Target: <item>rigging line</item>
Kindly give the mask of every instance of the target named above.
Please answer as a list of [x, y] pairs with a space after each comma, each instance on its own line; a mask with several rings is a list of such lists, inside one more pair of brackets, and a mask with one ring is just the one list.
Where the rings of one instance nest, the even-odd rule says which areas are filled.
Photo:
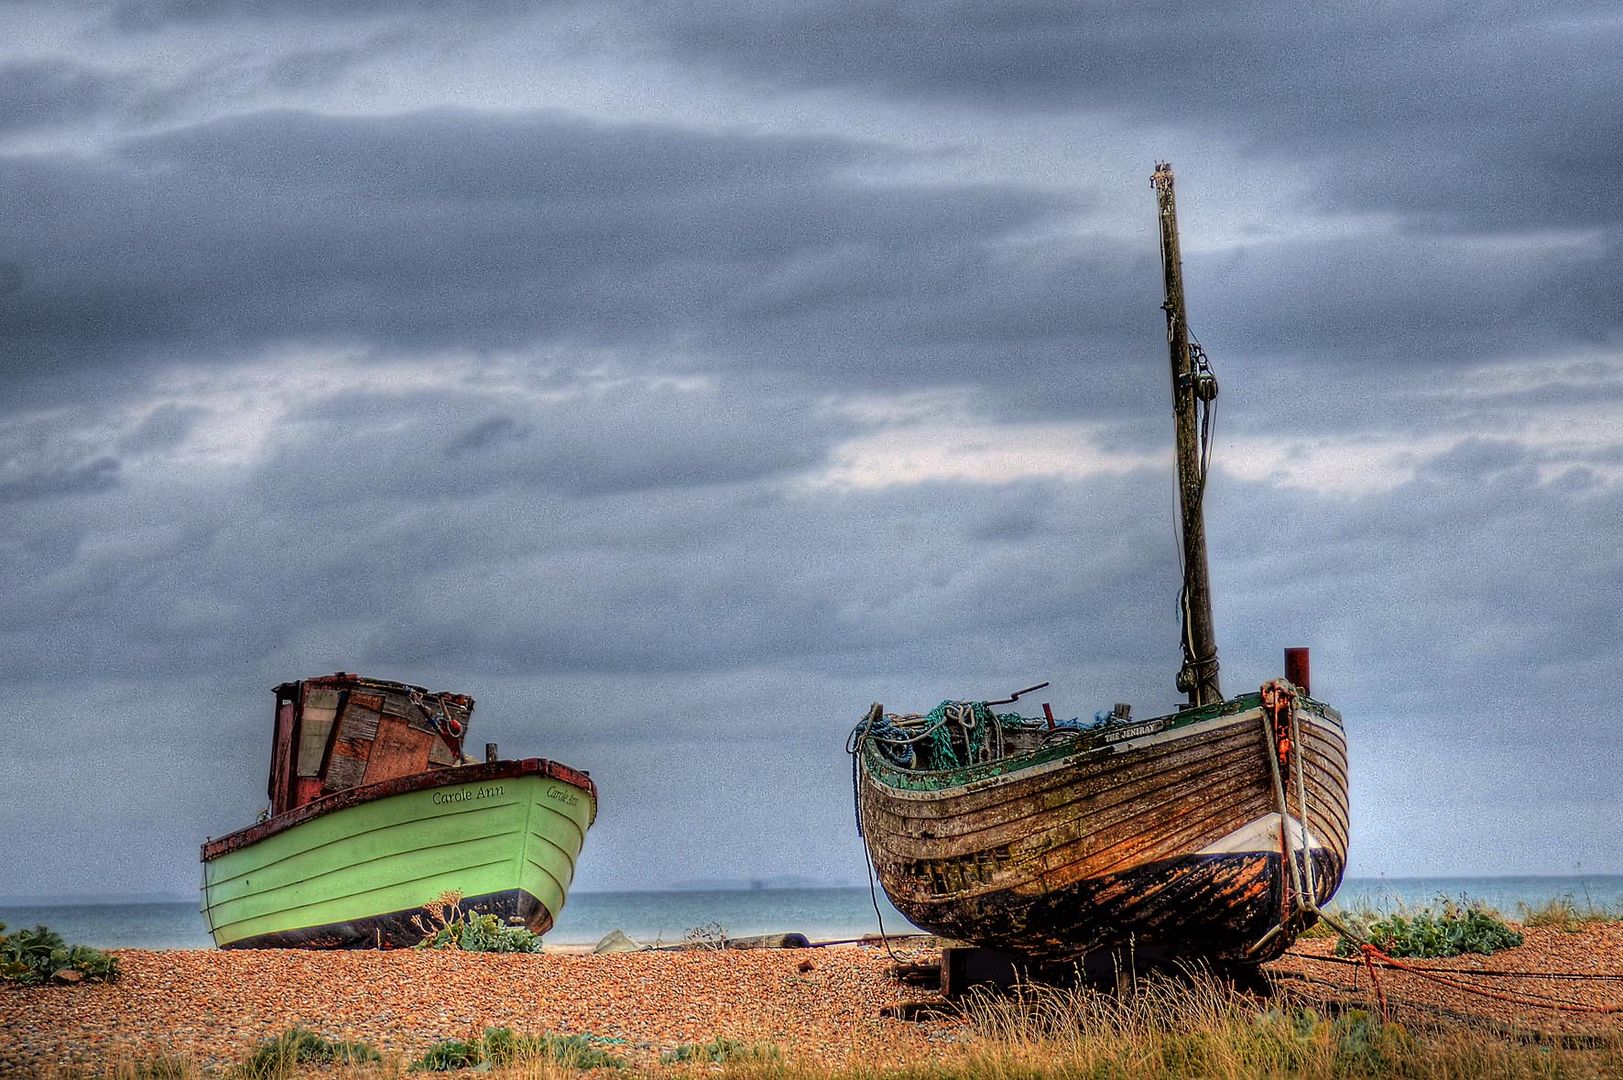
[[[1537, 971], [1517, 971], [1501, 969], [1460, 969], [1432, 966], [1410, 965], [1409, 970], [1420, 972], [1433, 972], [1452, 975], [1516, 978], [1535, 978], [1555, 980], [1590, 981], [1623, 981], [1623, 974]], [[1307, 953], [1295, 949], [1287, 951], [1286, 955], [1309, 961], [1345, 965], [1362, 966], [1362, 959], [1329, 955], [1324, 956]]]
[[877, 900], [877, 890], [871, 858], [865, 853], [865, 866], [867, 870], [870, 887], [870, 897], [875, 913], [881, 939], [888, 955], [893, 962], [900, 963], [900, 959], [896, 955], [891, 947], [889, 938], [884, 929], [882, 915]]
[[[1200, 373], [1212, 375], [1210, 360], [1185, 320], [1184, 330], [1188, 340], [1188, 357], [1191, 380], [1189, 390], [1199, 414], [1198, 428], [1199, 454], [1197, 466], [1195, 508], [1202, 511], [1215, 439], [1215, 399], [1203, 399], [1195, 390]], [[1174, 531], [1179, 562], [1181, 583], [1176, 602], [1182, 633], [1181, 647], [1187, 663], [1197, 663], [1193, 642], [1192, 613], [1189, 606], [1189, 568], [1185, 560], [1181, 498], [1174, 516]]]

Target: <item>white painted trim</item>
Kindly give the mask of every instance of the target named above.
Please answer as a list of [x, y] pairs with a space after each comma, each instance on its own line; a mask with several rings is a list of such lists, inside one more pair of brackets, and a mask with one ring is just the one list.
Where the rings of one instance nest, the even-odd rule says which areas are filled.
[[[1280, 853], [1284, 845], [1280, 830], [1282, 819], [1280, 813], [1274, 812], [1258, 818], [1201, 849], [1195, 854], [1232, 854], [1252, 852]], [[1282, 820], [1288, 824], [1290, 848], [1293, 852], [1302, 850], [1303, 824], [1293, 816]], [[1308, 830], [1307, 835], [1307, 849], [1328, 849], [1325, 845]]]

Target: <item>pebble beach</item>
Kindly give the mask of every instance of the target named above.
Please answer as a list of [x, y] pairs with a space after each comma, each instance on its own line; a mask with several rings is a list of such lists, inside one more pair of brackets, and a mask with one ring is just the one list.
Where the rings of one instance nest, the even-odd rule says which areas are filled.
[[[1412, 967], [1432, 969], [1422, 973], [1384, 967], [1375, 972], [1395, 1020], [1411, 1022], [1440, 1019], [1480, 1024], [1484, 1029], [1561, 1036], [1623, 1037], [1623, 921], [1587, 923], [1575, 930], [1524, 927], [1524, 944], [1488, 955], [1466, 954], [1447, 958], [1403, 961]], [[1279, 986], [1301, 989], [1304, 995], [1374, 1009], [1378, 1004], [1366, 967], [1333, 957], [1334, 938], [1299, 939], [1288, 955], [1268, 967]], [[1549, 1008], [1529, 1004], [1537, 1000], [1550, 1003]]]
[[928, 1052], [938, 1029], [881, 1016], [884, 1007], [933, 995], [890, 979], [891, 962], [882, 948], [846, 946], [814, 949], [680, 952], [493, 954], [414, 950], [333, 952], [266, 950], [116, 951], [123, 974], [115, 984], [0, 990], [0, 1077], [38, 1075], [54, 1067], [168, 1055], [187, 1056], [203, 1066], [240, 1061], [259, 1043], [298, 1024], [335, 1038], [368, 1042], [384, 1053], [415, 1057], [439, 1040], [464, 1037], [495, 1025], [526, 1032], [588, 1033], [625, 1041], [614, 1050], [635, 1064], [654, 1064], [662, 1050], [718, 1037], [775, 1043], [786, 1055], [836, 1066], [863, 1059], [910, 1060]]
[[[614, 1048], [639, 1069], [655, 1066], [662, 1050], [719, 1037], [777, 1045], [786, 1058], [834, 1067], [924, 1061], [974, 1037], [966, 1022], [925, 1009], [922, 1020], [886, 1016], [887, 1007], [940, 1000], [932, 990], [896, 981], [886, 950], [867, 944], [812, 949], [502, 955], [408, 950], [385, 952], [119, 950], [122, 978], [114, 984], [0, 989], [0, 1076], [42, 1076], [56, 1070], [171, 1055], [189, 1058], [206, 1071], [241, 1061], [257, 1044], [298, 1024], [335, 1038], [368, 1042], [390, 1057], [413, 1058], [441, 1039], [466, 1037], [492, 1025], [527, 1032], [589, 1033], [621, 1041]], [[1470, 994], [1405, 973], [1383, 970], [1381, 979], [1396, 1021], [1443, 1018], [1488, 1029], [1623, 1038], [1623, 1014], [1538, 1009]], [[1494, 954], [1425, 962], [1463, 973], [1483, 970], [1623, 975], [1623, 923], [1588, 924], [1576, 932], [1530, 928], [1523, 946]], [[1356, 967], [1324, 962], [1333, 942], [1312, 938], [1268, 969], [1284, 992], [1374, 1009], [1367, 973]], [[1495, 992], [1529, 994], [1605, 1008], [1623, 1002], [1623, 981], [1490, 978], [1465, 976]], [[899, 954], [908, 960], [932, 960], [936, 952], [915, 946]]]

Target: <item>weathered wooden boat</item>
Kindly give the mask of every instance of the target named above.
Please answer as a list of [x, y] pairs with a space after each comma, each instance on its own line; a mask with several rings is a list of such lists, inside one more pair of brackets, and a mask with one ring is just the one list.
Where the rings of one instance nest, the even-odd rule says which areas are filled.
[[945, 702], [930, 713], [896, 715], [876, 703], [852, 733], [858, 822], [880, 883], [895, 906], [917, 926], [970, 944], [1014, 952], [1038, 962], [1064, 962], [1105, 951], [1243, 964], [1273, 959], [1314, 921], [1341, 881], [1348, 845], [1347, 746], [1340, 714], [1310, 696], [1306, 650], [1286, 650], [1286, 676], [1237, 698], [1223, 699], [1211, 616], [1202, 510], [1216, 380], [1185, 322], [1171, 167], [1156, 169], [1181, 504], [1183, 662], [1176, 685], [1189, 701], [1172, 714], [1136, 722], [1124, 704], [1088, 723], [1024, 717], [991, 711], [1014, 700]]
[[425, 935], [416, 921], [426, 905], [447, 891], [461, 892], [463, 912], [496, 915], [505, 922], [545, 934], [561, 910], [597, 803], [595, 785], [587, 773], [544, 759], [499, 760], [491, 743], [484, 762], [475, 762], [462, 752], [474, 701], [469, 697], [342, 673], [278, 685], [266, 816], [258, 823], [203, 845], [203, 914], [219, 947], [387, 948], [415, 944]]

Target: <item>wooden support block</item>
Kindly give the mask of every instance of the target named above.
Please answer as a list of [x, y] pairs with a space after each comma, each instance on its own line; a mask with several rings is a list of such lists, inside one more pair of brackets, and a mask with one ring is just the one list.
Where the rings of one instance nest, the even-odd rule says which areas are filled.
[[961, 996], [974, 986], [989, 986], [1001, 989], [1012, 989], [1026, 975], [1026, 962], [1016, 954], [998, 950], [974, 947], [949, 947], [942, 950], [941, 971], [941, 993], [948, 999]]

